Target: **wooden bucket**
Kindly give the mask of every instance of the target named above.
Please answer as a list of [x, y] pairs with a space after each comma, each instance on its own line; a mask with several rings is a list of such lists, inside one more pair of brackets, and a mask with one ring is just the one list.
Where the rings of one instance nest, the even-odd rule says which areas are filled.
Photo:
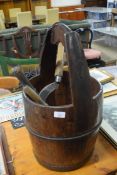
[[[79, 167], [85, 163], [89, 158], [93, 152], [97, 135], [102, 119], [102, 91], [101, 86], [94, 78], [90, 77], [85, 59], [83, 53], [77, 42], [75, 44], [77, 47], [74, 52], [70, 51], [71, 49], [71, 42], [72, 44], [76, 41], [77, 33], [73, 33], [66, 35], [66, 41], [67, 41], [65, 46], [69, 63], [69, 73], [64, 71], [62, 82], [57, 90], [50, 95], [47, 100], [48, 106], [41, 105], [34, 102], [23, 92], [24, 105], [25, 109], [25, 118], [26, 126], [29, 132], [33, 148], [34, 155], [41, 164], [50, 169], [61, 171], [66, 171], [75, 169]], [[39, 92], [44, 86], [53, 81], [53, 76], [48, 76], [50, 77], [47, 82], [47, 76], [44, 80], [42, 71], [40, 76], [35, 77], [30, 81]], [[79, 59], [77, 58], [76, 54], [80, 54]], [[71, 55], [72, 53], [72, 58], [70, 61]], [[81, 63], [83, 59], [83, 64]], [[77, 67], [77, 72], [75, 71]], [[50, 73], [48, 70], [48, 75]]]

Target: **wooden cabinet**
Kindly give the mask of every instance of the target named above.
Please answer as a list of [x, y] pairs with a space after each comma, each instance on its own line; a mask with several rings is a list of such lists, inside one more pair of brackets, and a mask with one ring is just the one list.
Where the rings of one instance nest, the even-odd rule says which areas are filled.
[[74, 12], [75, 8], [82, 8], [85, 6], [83, 5], [78, 5], [80, 6], [75, 6], [65, 7], [61, 7], [59, 8], [59, 12], [63, 12], [61, 13], [60, 14], [60, 18], [63, 19], [77, 20], [81, 20], [85, 19], [85, 17], [84, 12]]

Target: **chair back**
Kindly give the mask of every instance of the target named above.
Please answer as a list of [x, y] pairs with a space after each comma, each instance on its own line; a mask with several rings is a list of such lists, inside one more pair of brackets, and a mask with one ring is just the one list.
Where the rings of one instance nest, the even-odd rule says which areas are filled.
[[2, 35], [0, 35], [0, 55], [2, 55], [6, 56], [7, 54], [7, 49], [6, 40], [4, 36]]
[[19, 58], [20, 59], [16, 58], [7, 57], [0, 55], [0, 64], [3, 76], [6, 76], [10, 75], [9, 68], [9, 66], [25, 65], [34, 65], [32, 64], [36, 65], [41, 63], [39, 62], [42, 61], [38, 58], [32, 58], [28, 59], [28, 58], [23, 59]]
[[5, 21], [4, 11], [2, 10], [0, 10], [0, 13], [2, 17], [3, 21]]
[[57, 22], [59, 22], [59, 9], [57, 8], [50, 8], [52, 9], [47, 9], [47, 15], [46, 20], [46, 24], [53, 24]]
[[2, 14], [0, 12], [0, 30], [4, 30], [5, 29], [5, 25]]
[[79, 33], [81, 39], [82, 47], [85, 48], [91, 48], [91, 46], [93, 38], [93, 33], [91, 29], [89, 28], [79, 28], [75, 31], [78, 33]]
[[9, 15], [10, 19], [15, 18], [17, 17], [17, 13], [21, 12], [21, 8], [12, 8], [10, 9], [9, 10]]
[[[42, 43], [41, 39], [41, 35], [40, 31], [36, 31], [36, 30], [29, 27], [22, 27], [17, 33], [13, 34], [12, 35], [13, 46], [12, 51], [15, 57], [20, 58], [25, 58], [40, 57], [40, 52]], [[36, 39], [35, 44], [36, 44], [36, 48], [33, 47], [33, 36], [36, 35]], [[17, 39], [19, 36], [21, 42], [19, 43]], [[24, 46], [23, 47], [23, 49], [21, 49], [20, 45]]]
[[35, 6], [35, 15], [45, 15], [46, 17], [47, 11], [47, 7], [45, 6]]
[[91, 44], [93, 39], [93, 31], [91, 29], [87, 28], [80, 28], [75, 31], [78, 33], [79, 33], [81, 42], [80, 41], [81, 45], [81, 48], [83, 48], [84, 54], [88, 64], [88, 67], [92, 68], [94, 67], [98, 67], [105, 66], [104, 60], [103, 62], [101, 59], [101, 55], [102, 55], [101, 51], [97, 50], [91, 48]]
[[17, 15], [17, 26], [20, 27], [28, 26], [32, 26], [32, 16], [31, 11], [27, 11], [25, 12], [19, 12]]

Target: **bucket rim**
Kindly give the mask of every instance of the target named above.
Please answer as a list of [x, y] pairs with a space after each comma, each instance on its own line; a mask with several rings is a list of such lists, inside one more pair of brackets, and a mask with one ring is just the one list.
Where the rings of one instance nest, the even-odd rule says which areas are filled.
[[[59, 109], [64, 108], [62, 109], [67, 108], [73, 108], [73, 103], [68, 104], [64, 105], [55, 106], [51, 105], [46, 106], [42, 104], [37, 103], [32, 100], [25, 94], [24, 90], [22, 91], [23, 97], [24, 98], [25, 97], [30, 103], [34, 105], [39, 106], [42, 108], [48, 108], [55, 109]], [[92, 100], [96, 100], [103, 92], [103, 88], [101, 83], [93, 77], [91, 75], [90, 78], [96, 81], [99, 85], [99, 89], [97, 93], [95, 93], [97, 94], [92, 96]]]

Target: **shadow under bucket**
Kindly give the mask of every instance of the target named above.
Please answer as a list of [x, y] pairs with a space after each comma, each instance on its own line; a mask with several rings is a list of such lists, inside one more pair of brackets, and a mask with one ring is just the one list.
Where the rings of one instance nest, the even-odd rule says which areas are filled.
[[[29, 132], [33, 148], [34, 155], [41, 164], [50, 169], [58, 171], [65, 171], [72, 170], [78, 168], [84, 164], [88, 160], [92, 153], [95, 145], [96, 139], [102, 119], [102, 89], [100, 84], [94, 78], [90, 77], [89, 72], [87, 65], [86, 59], [82, 50], [79, 37], [76, 32], [71, 32], [69, 28], [64, 26], [63, 24], [55, 24], [49, 34], [51, 40], [47, 38], [46, 43], [46, 48], [42, 58], [41, 65], [41, 69], [40, 76], [32, 78], [31, 83], [39, 93], [42, 89], [42, 88], [54, 81], [54, 67], [56, 63], [56, 50], [54, 47], [57, 46], [57, 43], [61, 41], [64, 46], [66, 53], [66, 57], [68, 61], [69, 68], [69, 72], [64, 72], [59, 88], [55, 90], [52, 94], [50, 94], [47, 100], [48, 106], [39, 104], [34, 102], [23, 92], [24, 105], [25, 111], [25, 118], [26, 126]], [[50, 41], [53, 43], [54, 46], [51, 43], [47, 44]], [[45, 64], [47, 60], [48, 64]]]

